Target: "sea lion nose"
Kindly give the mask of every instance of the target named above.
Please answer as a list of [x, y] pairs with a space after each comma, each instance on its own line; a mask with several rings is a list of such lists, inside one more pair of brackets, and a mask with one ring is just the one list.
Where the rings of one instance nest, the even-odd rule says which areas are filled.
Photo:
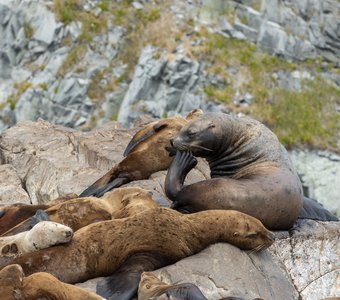
[[173, 147], [173, 140], [175, 139], [171, 138], [170, 141], [171, 146]]
[[72, 237], [73, 233], [73, 231], [66, 231], [66, 237]]

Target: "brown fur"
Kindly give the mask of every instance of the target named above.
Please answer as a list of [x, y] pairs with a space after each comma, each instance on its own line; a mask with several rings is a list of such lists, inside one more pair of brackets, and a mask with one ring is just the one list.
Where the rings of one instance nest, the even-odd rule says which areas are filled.
[[[51, 221], [63, 224], [69, 226], [75, 231], [94, 222], [109, 220], [113, 218], [121, 218], [133, 215], [146, 209], [158, 207], [159, 206], [152, 198], [148, 191], [137, 187], [127, 187], [125, 188], [119, 188], [107, 193], [103, 199], [99, 199], [94, 197], [78, 198], [67, 201], [48, 208], [45, 210]], [[24, 231], [29, 230], [30, 218], [6, 232], [4, 236], [13, 235]]]
[[[68, 195], [52, 200], [46, 204], [34, 205], [21, 204], [19, 203], [11, 205], [6, 206], [0, 209], [4, 213], [2, 217], [0, 217], [0, 236], [18, 224], [31, 217], [35, 214], [38, 209], [46, 209], [52, 206], [69, 200], [77, 197], [77, 194], [68, 194]], [[28, 225], [23, 231], [30, 229]]]
[[43, 272], [36, 273], [30, 276], [25, 277], [21, 266], [16, 264], [12, 264], [0, 271], [0, 280], [1, 300], [17, 300], [21, 299], [28, 300], [47, 299], [70, 300], [101, 300], [103, 298], [93, 293], [81, 288], [68, 284], [62, 282], [58, 280], [53, 276], [47, 273]]
[[[166, 147], [170, 147], [170, 139], [176, 135], [182, 127], [195, 118], [203, 113], [199, 110], [195, 110], [188, 114], [186, 119], [178, 116], [153, 122], [146, 125], [134, 135], [123, 155], [127, 155], [120, 163], [116, 165], [102, 177], [93, 184], [82, 193], [81, 196], [88, 196], [93, 195], [100, 196], [102, 194], [96, 195], [96, 192], [117, 178], [125, 179], [124, 183], [135, 180], [140, 180], [149, 178], [150, 175], [158, 171], [165, 170], [170, 166], [172, 159], [166, 149]], [[121, 182], [117, 187], [122, 184]]]
[[178, 153], [169, 169], [166, 180], [165, 189], [167, 196], [174, 201], [176, 210], [183, 208], [189, 212], [212, 209], [234, 209], [251, 215], [259, 219], [267, 228], [279, 230], [291, 228], [298, 217], [303, 203], [302, 185], [289, 159], [288, 153], [279, 142], [275, 134], [258, 121], [247, 118], [238, 118], [230, 115], [219, 113], [210, 113], [204, 115], [185, 126], [172, 141], [174, 147], [179, 150], [191, 152], [194, 156], [203, 157], [208, 161], [212, 179], [184, 186], [184, 180], [186, 175], [194, 165], [190, 158]]
[[154, 257], [161, 257], [161, 263], [157, 267], [173, 263], [187, 256], [193, 255], [211, 244], [219, 242], [228, 242], [242, 249], [247, 250], [253, 249], [258, 251], [267, 247], [273, 242], [273, 234], [264, 227], [257, 219], [236, 211], [206, 211], [188, 215], [183, 215], [166, 207], [147, 210], [132, 217], [95, 223], [81, 229], [76, 232], [72, 241], [66, 245], [61, 245], [38, 251], [16, 259], [12, 262], [21, 265], [27, 275], [42, 271], [45, 271], [55, 276], [60, 280], [70, 283], [82, 282], [91, 278], [112, 274], [119, 267], [133, 254], [144, 253]]

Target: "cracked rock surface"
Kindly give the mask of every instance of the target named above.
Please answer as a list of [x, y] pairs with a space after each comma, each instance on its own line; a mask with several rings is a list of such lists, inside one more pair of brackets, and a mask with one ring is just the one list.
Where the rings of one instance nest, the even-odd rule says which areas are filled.
[[[268, 249], [260, 253], [248, 253], [228, 244], [216, 244], [195, 255], [156, 271], [157, 276], [168, 283], [191, 282], [198, 285], [209, 300], [219, 299], [228, 296], [236, 296], [251, 299], [258, 297], [265, 299], [300, 299], [317, 300], [327, 297], [340, 297], [340, 222], [317, 222], [309, 220], [301, 220], [288, 232], [276, 232], [276, 242]], [[4, 132], [0, 137], [0, 205], [18, 202], [25, 203], [42, 203], [70, 193], [80, 193], [122, 159], [125, 147], [138, 128], [126, 129], [121, 127], [114, 121], [97, 130], [81, 132], [40, 120], [36, 122], [22, 122]], [[152, 191], [154, 199], [164, 206], [169, 206], [169, 202], [164, 195], [164, 182], [166, 171], [154, 173], [149, 179], [129, 183]], [[201, 161], [188, 177], [187, 183], [203, 180], [209, 177], [209, 170], [205, 162]], [[98, 278], [78, 285], [94, 291]]]

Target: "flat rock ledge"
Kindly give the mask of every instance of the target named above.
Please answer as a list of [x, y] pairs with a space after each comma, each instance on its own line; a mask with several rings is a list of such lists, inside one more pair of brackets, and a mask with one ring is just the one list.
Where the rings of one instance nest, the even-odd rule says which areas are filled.
[[[340, 222], [319, 222], [308, 220], [299, 220], [294, 228], [288, 232], [276, 232], [276, 241], [270, 248], [259, 253], [252, 253], [240, 250], [228, 244], [214, 244], [201, 252], [155, 272], [162, 280], [169, 283], [190, 282], [197, 284], [209, 300], [219, 299], [228, 296], [236, 296], [251, 299], [258, 297], [265, 299], [300, 299], [317, 300], [329, 297], [340, 297]], [[35, 122], [22, 122], [4, 132], [0, 137], [0, 205], [16, 203], [42, 203], [70, 193], [79, 193], [101, 176], [123, 158], [122, 154], [127, 144], [138, 128], [128, 129], [122, 128], [117, 122], [112, 122], [99, 129], [88, 132], [81, 132], [39, 120]], [[147, 180], [136, 181], [129, 184], [139, 186], [152, 191], [154, 199], [164, 206], [169, 206], [169, 201], [164, 195], [163, 186], [166, 172], [159, 172], [154, 174]], [[208, 179], [209, 170], [205, 162], [201, 161], [198, 165], [188, 176], [187, 183]], [[97, 278], [78, 285], [94, 291]]]

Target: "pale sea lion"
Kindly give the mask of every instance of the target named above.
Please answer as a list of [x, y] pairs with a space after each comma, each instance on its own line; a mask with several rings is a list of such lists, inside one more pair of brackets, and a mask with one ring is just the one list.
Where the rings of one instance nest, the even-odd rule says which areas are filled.
[[18, 257], [11, 263], [20, 264], [27, 275], [42, 271], [48, 272], [62, 281], [69, 283], [77, 283], [96, 277], [110, 275], [108, 285], [102, 283], [96, 292], [109, 299], [129, 299], [136, 293], [141, 273], [145, 271], [150, 271], [175, 262], [185, 257], [195, 254], [211, 244], [219, 242], [227, 242], [245, 250], [259, 251], [273, 244], [273, 234], [264, 227], [261, 222], [252, 217], [237, 211], [211, 210], [185, 215], [167, 208], [157, 208], [148, 210], [128, 218], [100, 222], [89, 225], [77, 231], [70, 243], [45, 249]]
[[134, 180], [148, 179], [150, 175], [158, 171], [165, 170], [170, 166], [172, 160], [165, 148], [170, 146], [169, 140], [186, 124], [202, 114], [202, 110], [196, 109], [188, 114], [186, 119], [178, 116], [153, 122], [146, 125], [134, 135], [132, 139], [127, 146], [124, 152], [125, 158], [102, 177], [80, 194], [81, 197], [90, 196], [100, 197], [106, 192]]
[[[286, 150], [279, 142], [275, 134], [258, 121], [246, 117], [241, 118], [221, 113], [207, 113], [186, 125], [171, 142], [173, 147], [179, 150], [171, 166], [168, 171], [165, 183], [165, 191], [168, 198], [172, 200], [174, 208], [183, 212], [193, 212], [212, 209], [234, 209], [251, 215], [259, 219], [267, 228], [279, 230], [290, 229], [299, 216], [304, 200], [301, 183], [293, 167]], [[196, 160], [192, 155], [205, 158], [208, 162], [211, 172], [211, 179], [184, 186], [184, 180], [187, 174], [196, 164]], [[323, 217], [319, 206], [314, 210], [316, 217]], [[329, 212], [327, 219], [333, 218]], [[193, 154], [185, 152], [180, 151], [189, 151]]]
[[36, 273], [26, 278], [20, 265], [15, 264], [11, 264], [0, 271], [0, 280], [1, 300], [32, 300], [43, 299], [72, 300], [103, 300], [103, 298], [93, 293], [86, 290], [60, 281], [50, 274], [43, 272]]
[[34, 226], [31, 230], [16, 234], [12, 236], [0, 237], [0, 256], [11, 256], [15, 257], [26, 253], [30, 253], [38, 250], [43, 249], [62, 243], [67, 243], [72, 239], [73, 233], [72, 229], [70, 227], [57, 223], [49, 221], [41, 221]]
[[[0, 235], [4, 234], [7, 231], [23, 221], [31, 217], [35, 214], [38, 209], [46, 209], [59, 203], [61, 203], [77, 197], [77, 194], [71, 193], [53, 200], [52, 200], [45, 204], [33, 205], [29, 204], [25, 204], [19, 203], [11, 205], [6, 205], [0, 208]], [[28, 227], [24, 230], [29, 230], [30, 228]]]
[[[45, 210], [45, 212], [48, 216], [50, 221], [60, 223], [69, 226], [75, 231], [92, 223], [101, 221], [110, 220], [113, 218], [121, 218], [128, 217], [147, 209], [159, 207], [159, 205], [153, 200], [149, 191], [138, 187], [127, 187], [125, 188], [119, 188], [105, 194], [105, 196], [101, 199], [94, 197], [89, 197], [73, 199], [63, 203], [58, 204]], [[13, 235], [29, 229], [33, 220], [28, 219], [4, 233], [3, 236]]]

